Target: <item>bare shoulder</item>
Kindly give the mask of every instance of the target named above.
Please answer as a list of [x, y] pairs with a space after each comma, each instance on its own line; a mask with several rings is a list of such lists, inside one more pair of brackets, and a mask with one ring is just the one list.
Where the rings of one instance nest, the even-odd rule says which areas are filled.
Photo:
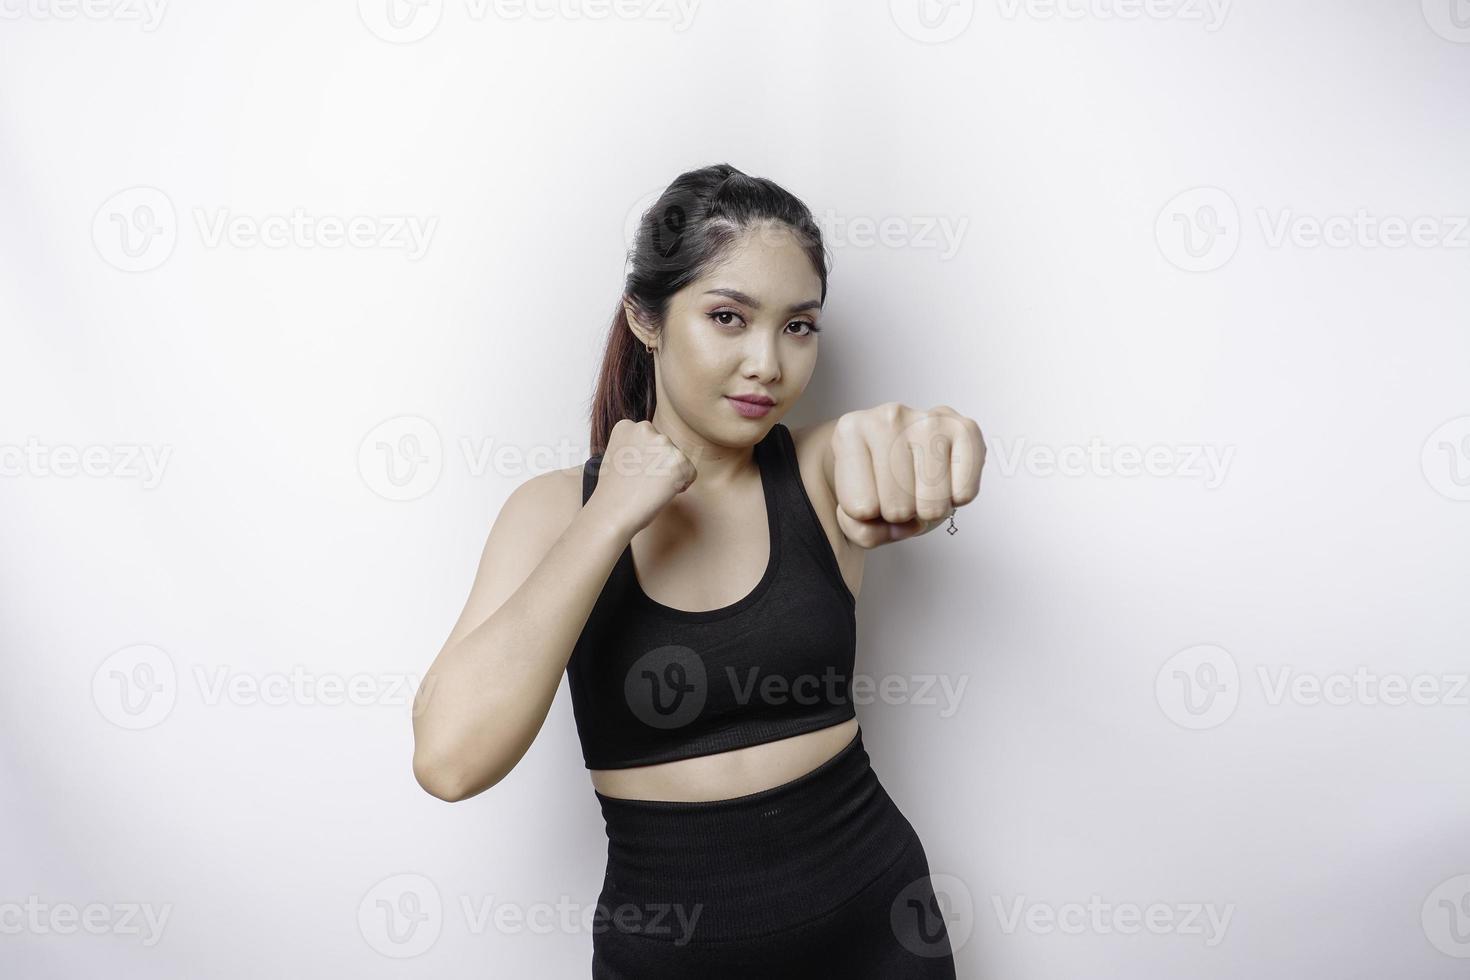
[[541, 533], [547, 535], [553, 540], [564, 532], [582, 506], [582, 490], [583, 464], [545, 471], [529, 478], [514, 490], [502, 508], [502, 515], [514, 508], [514, 519], [533, 522]]
[[526, 479], [507, 496], [491, 526], [480, 557], [476, 574], [463, 610], [450, 635], [449, 642], [453, 642], [490, 616], [526, 579], [572, 522], [581, 506], [581, 482], [582, 466], [578, 465], [544, 472]]
[[802, 483], [823, 527], [848, 587], [856, 598], [860, 589], [866, 552], [849, 541], [837, 522], [831, 441], [838, 419], [833, 418], [790, 429], [797, 456]]

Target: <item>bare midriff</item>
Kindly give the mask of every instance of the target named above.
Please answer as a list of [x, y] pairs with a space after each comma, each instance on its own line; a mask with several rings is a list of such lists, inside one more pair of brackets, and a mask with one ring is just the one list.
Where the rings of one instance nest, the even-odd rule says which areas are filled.
[[609, 797], [637, 800], [698, 802], [712, 802], [760, 792], [797, 778], [821, 766], [853, 741], [860, 725], [855, 717], [823, 729], [719, 753], [651, 765], [618, 769], [589, 771], [596, 791]]

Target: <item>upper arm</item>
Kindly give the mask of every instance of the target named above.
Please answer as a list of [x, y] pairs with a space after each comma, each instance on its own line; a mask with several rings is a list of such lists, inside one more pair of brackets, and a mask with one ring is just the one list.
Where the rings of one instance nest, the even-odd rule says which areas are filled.
[[522, 483], [506, 499], [490, 529], [466, 603], [445, 644], [450, 646], [488, 619], [526, 580], [572, 521], [581, 505], [581, 465], [542, 473]]
[[861, 583], [866, 552], [852, 543], [842, 530], [836, 516], [834, 460], [831, 444], [838, 418], [833, 418], [791, 430], [801, 470], [810, 477], [803, 479], [803, 483], [831, 544], [844, 578], [852, 594], [857, 597]]

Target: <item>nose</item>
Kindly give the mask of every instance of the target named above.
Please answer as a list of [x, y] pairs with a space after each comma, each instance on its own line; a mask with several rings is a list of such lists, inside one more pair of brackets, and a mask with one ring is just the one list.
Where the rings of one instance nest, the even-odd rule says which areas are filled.
[[744, 373], [747, 378], [758, 380], [764, 384], [772, 384], [780, 378], [779, 348], [775, 339], [757, 331], [749, 331], [748, 342], [745, 353]]

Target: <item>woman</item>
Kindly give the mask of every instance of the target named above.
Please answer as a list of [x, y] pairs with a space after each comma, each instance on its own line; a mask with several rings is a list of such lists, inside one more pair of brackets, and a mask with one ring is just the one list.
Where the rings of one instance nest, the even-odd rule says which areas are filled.
[[[582, 749], [609, 838], [607, 869], [594, 923], [593, 978], [737, 977], [954, 978], [953, 957], [922, 844], [870, 767], [850, 695], [856, 646], [855, 605], [865, 548], [927, 532], [976, 495], [984, 452], [978, 426], [945, 408], [920, 413], [891, 403], [792, 432], [778, 420], [794, 406], [815, 370], [827, 276], [821, 237], [806, 206], [773, 183], [720, 164], [681, 174], [643, 217], [599, 379], [587, 463], [533, 478], [513, 492], [493, 526], [466, 609], [425, 679], [415, 715], [415, 775], [428, 792], [451, 801], [492, 787], [516, 765], [541, 727], [565, 669]], [[937, 493], [916, 486], [915, 473], [931, 477]]]

